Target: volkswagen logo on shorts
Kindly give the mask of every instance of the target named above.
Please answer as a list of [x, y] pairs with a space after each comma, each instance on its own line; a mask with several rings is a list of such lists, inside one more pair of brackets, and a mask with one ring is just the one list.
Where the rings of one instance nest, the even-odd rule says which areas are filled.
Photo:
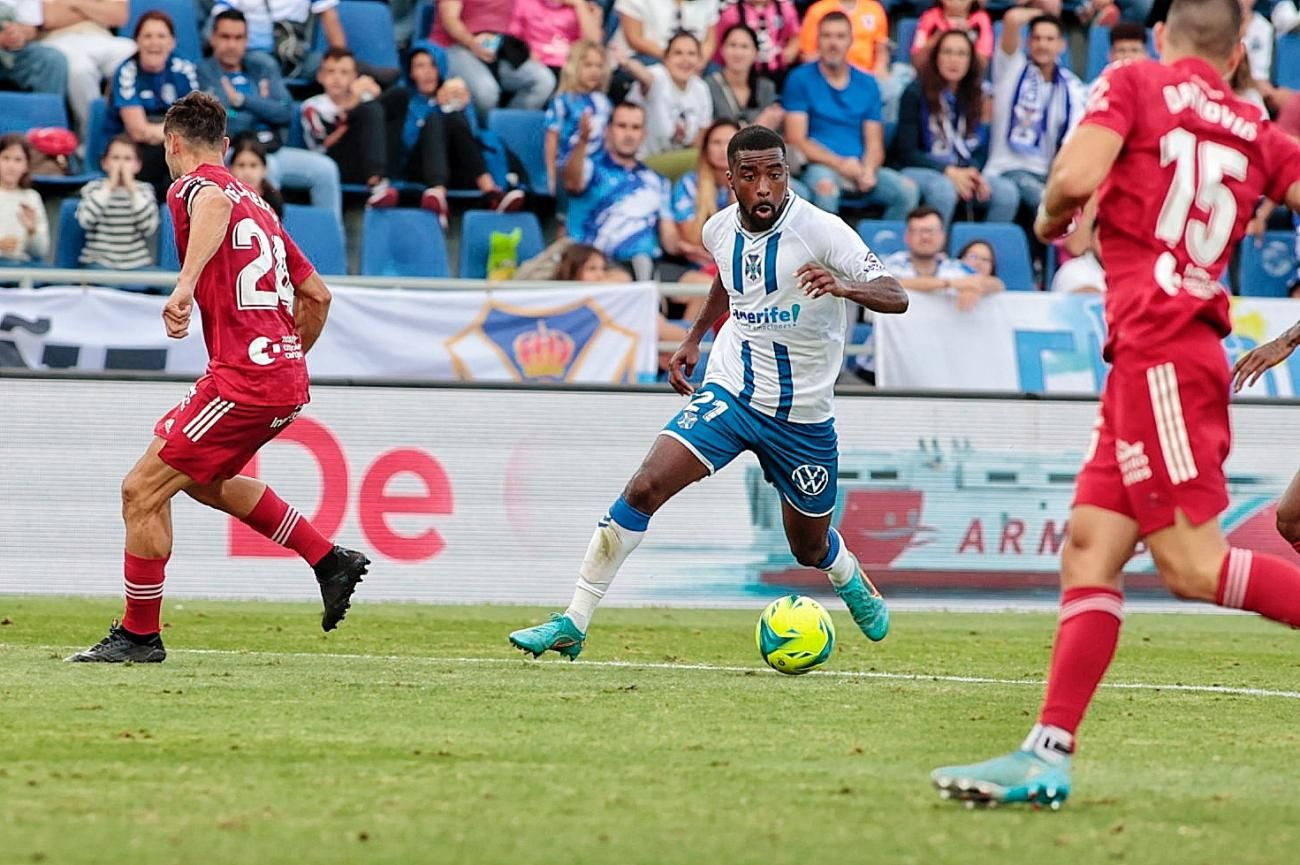
[[820, 494], [826, 487], [829, 480], [829, 472], [824, 466], [805, 464], [797, 467], [792, 473], [792, 479], [802, 493], [810, 497], [814, 497]]

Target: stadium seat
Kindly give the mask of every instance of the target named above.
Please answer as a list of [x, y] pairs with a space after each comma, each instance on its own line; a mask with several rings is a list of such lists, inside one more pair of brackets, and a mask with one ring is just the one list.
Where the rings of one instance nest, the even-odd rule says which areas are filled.
[[108, 107], [106, 98], [97, 98], [91, 101], [89, 108], [89, 120], [85, 143], [85, 158], [87, 170], [100, 174], [100, 162], [107, 148], [108, 140], [105, 133]]
[[544, 137], [544, 112], [537, 110], [507, 109], [495, 109], [488, 114], [488, 129], [496, 133], [502, 143], [521, 160], [528, 177], [530, 191], [537, 195], [549, 197], [543, 146]]
[[63, 198], [60, 206], [57, 241], [55, 252], [54, 266], [60, 268], [76, 268], [80, 266], [79, 257], [85, 242], [85, 232], [75, 217], [80, 198], [75, 196]]
[[536, 216], [529, 212], [500, 214], [489, 211], [470, 211], [465, 213], [461, 227], [460, 250], [458, 274], [460, 278], [484, 279], [487, 275], [486, 267], [491, 234], [495, 232], [508, 233], [517, 228], [522, 229], [522, 237], [517, 254], [517, 261], [522, 262], [539, 254], [545, 245], [540, 224]]
[[[337, 5], [340, 22], [347, 36], [348, 47], [353, 51], [358, 60], [383, 68], [399, 68], [401, 64], [394, 38], [392, 15], [387, 3], [370, 0], [344, 0]], [[326, 47], [324, 27], [314, 27], [313, 50], [324, 51]]]
[[426, 40], [430, 37], [436, 13], [436, 0], [421, 0], [416, 10], [416, 20], [412, 36], [412, 47], [419, 41]]
[[1036, 289], [1028, 242], [1023, 229], [1013, 223], [956, 223], [951, 227], [950, 254], [955, 255], [967, 242], [979, 240], [989, 243], [995, 252], [997, 276], [1002, 279], [1009, 291], [1032, 291]]
[[333, 211], [327, 208], [290, 204], [284, 206], [283, 225], [287, 232], [320, 273], [335, 275], [347, 273], [347, 262], [346, 247], [342, 229]]
[[159, 268], [164, 271], [175, 272], [180, 271], [180, 263], [176, 245], [175, 231], [169, 206], [160, 206], [160, 226], [158, 234], [158, 254]]
[[196, 4], [191, 0], [131, 0], [128, 22], [119, 31], [120, 35], [131, 38], [140, 18], [146, 12], [156, 10], [167, 13], [174, 22], [176, 42], [175, 54], [196, 64], [202, 60], [202, 50], [200, 42], [201, 25], [198, 19]]
[[1286, 231], [1270, 231], [1265, 234], [1262, 245], [1257, 246], [1251, 238], [1245, 238], [1240, 247], [1240, 265], [1238, 277], [1241, 295], [1255, 297], [1286, 297], [1288, 286], [1295, 277], [1297, 265], [1295, 250], [1296, 235]]
[[903, 237], [905, 230], [905, 223], [901, 221], [864, 219], [858, 222], [856, 227], [858, 233], [871, 250], [879, 257], [883, 258], [893, 253], [904, 249]]
[[449, 273], [445, 242], [438, 218], [428, 211], [416, 208], [371, 209], [365, 210], [361, 256], [361, 274], [372, 276], [448, 277]]
[[[63, 98], [55, 94], [0, 91], [0, 134], [25, 133], [31, 129], [44, 127], [71, 128]], [[101, 174], [98, 169], [98, 158], [87, 172], [68, 175], [37, 175], [34, 180], [43, 187], [78, 187]]]
[[1276, 70], [1277, 84], [1282, 87], [1293, 89], [1300, 89], [1300, 32], [1295, 32], [1278, 37], [1276, 47]]
[[905, 63], [910, 61], [912, 46], [917, 28], [918, 18], [904, 18], [897, 23], [895, 38], [895, 44], [892, 61]]

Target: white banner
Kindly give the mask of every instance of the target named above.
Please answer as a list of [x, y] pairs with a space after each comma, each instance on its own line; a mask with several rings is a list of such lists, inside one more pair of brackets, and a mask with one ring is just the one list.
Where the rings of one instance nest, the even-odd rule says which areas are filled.
[[[426, 291], [331, 286], [335, 297], [325, 331], [308, 359], [314, 377], [379, 378], [484, 381], [557, 381], [599, 383], [635, 382], [655, 375], [658, 295], [653, 283], [613, 286], [558, 287], [552, 290]], [[198, 375], [208, 360], [197, 322], [186, 339], [177, 342], [166, 338], [160, 315], [165, 298], [99, 288], [63, 287], [0, 291], [0, 366], [36, 369], [145, 370]]]
[[[947, 295], [913, 292], [907, 314], [875, 317], [877, 382], [885, 388], [931, 390], [962, 390], [1046, 393], [1099, 393], [1108, 368], [1100, 354], [1107, 334], [1100, 295], [1009, 292], [986, 298], [968, 312], [961, 312]], [[1300, 318], [1300, 302], [1287, 299], [1232, 298], [1233, 334], [1223, 341], [1230, 360], [1287, 329]], [[1300, 397], [1300, 357], [1300, 353], [1264, 376], [1248, 395]]]
[[[369, 553], [375, 563], [358, 594], [359, 605], [372, 599], [557, 604], [567, 602], [593, 529], [636, 468], [658, 432], [685, 401], [668, 392], [581, 392], [548, 390], [321, 386], [306, 411], [265, 447], [245, 472], [264, 478], [326, 536]], [[1097, 407], [1093, 402], [861, 396], [837, 400], [841, 472], [833, 523], [887, 595], [1008, 591], [1056, 598], [1058, 560], [1074, 485]], [[0, 378], [0, 593], [121, 594], [120, 480], [149, 442], [153, 423], [186, 392], [183, 383]], [[797, 566], [783, 537], [779, 498], [748, 453], [715, 476], [687, 488], [653, 517], [648, 534], [612, 585], [610, 603], [754, 606], [791, 590], [821, 595], [838, 605], [822, 572]], [[312, 599], [318, 595], [310, 570], [298, 559], [237, 522], [180, 495], [174, 506], [175, 549], [167, 570], [168, 595]], [[1231, 502], [1221, 521], [1231, 544], [1297, 559], [1274, 529], [1274, 507], [1300, 456], [1279, 444], [1294, 439], [1296, 408], [1277, 403], [1233, 406], [1234, 448], [1228, 467]], [[1126, 591], [1164, 594], [1146, 554], [1130, 562]]]

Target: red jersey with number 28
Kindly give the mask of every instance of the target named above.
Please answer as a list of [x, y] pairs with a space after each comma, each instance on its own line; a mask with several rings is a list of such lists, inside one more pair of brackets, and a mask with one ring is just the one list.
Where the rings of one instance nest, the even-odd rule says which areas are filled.
[[307, 367], [293, 316], [294, 288], [312, 275], [313, 266], [287, 235], [272, 208], [220, 165], [204, 164], [172, 183], [167, 196], [180, 260], [184, 263], [189, 237], [193, 204], [201, 190], [214, 186], [234, 202], [225, 238], [199, 276], [195, 296], [209, 358], [208, 373], [214, 378], [220, 397], [240, 404], [274, 406], [304, 405], [309, 400]]
[[1189, 57], [1168, 65], [1146, 60], [1112, 65], [1094, 88], [1083, 123], [1105, 127], [1124, 137], [1123, 149], [1102, 188], [1097, 220], [1098, 240], [1108, 288], [1105, 304], [1108, 333], [1106, 359], [1121, 351], [1156, 349], [1203, 323], [1224, 337], [1231, 331], [1227, 292], [1219, 280], [1262, 195], [1282, 201], [1290, 185], [1300, 180], [1300, 145], [1266, 121], [1262, 109], [1235, 96], [1210, 64]]

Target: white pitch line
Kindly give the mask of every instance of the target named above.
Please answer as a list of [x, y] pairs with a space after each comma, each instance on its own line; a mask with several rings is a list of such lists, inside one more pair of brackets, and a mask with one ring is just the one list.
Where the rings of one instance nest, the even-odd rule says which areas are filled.
[[[278, 652], [210, 649], [173, 649], [169, 654], [258, 657], [281, 657], [311, 659], [334, 658], [338, 659], [441, 664], [509, 664], [532, 663], [557, 669], [578, 669], [590, 667], [642, 670], [696, 671], [728, 673], [777, 673], [768, 667], [617, 661], [584, 661], [544, 663], [517, 658], [489, 658], [382, 655], [359, 653]], [[820, 670], [811, 672], [807, 676], [913, 682], [942, 682], [960, 684], [1044, 687], [1045, 681], [1036, 679], [1004, 679], [987, 677], [934, 674], [916, 674], [863, 671]], [[1300, 700], [1300, 691], [1212, 685], [1142, 683], [1102, 683], [1101, 688], [1117, 690], [1164, 691]], [[0, 649], [30, 648], [42, 651], [77, 651], [76, 646], [29, 646], [0, 644]]]

